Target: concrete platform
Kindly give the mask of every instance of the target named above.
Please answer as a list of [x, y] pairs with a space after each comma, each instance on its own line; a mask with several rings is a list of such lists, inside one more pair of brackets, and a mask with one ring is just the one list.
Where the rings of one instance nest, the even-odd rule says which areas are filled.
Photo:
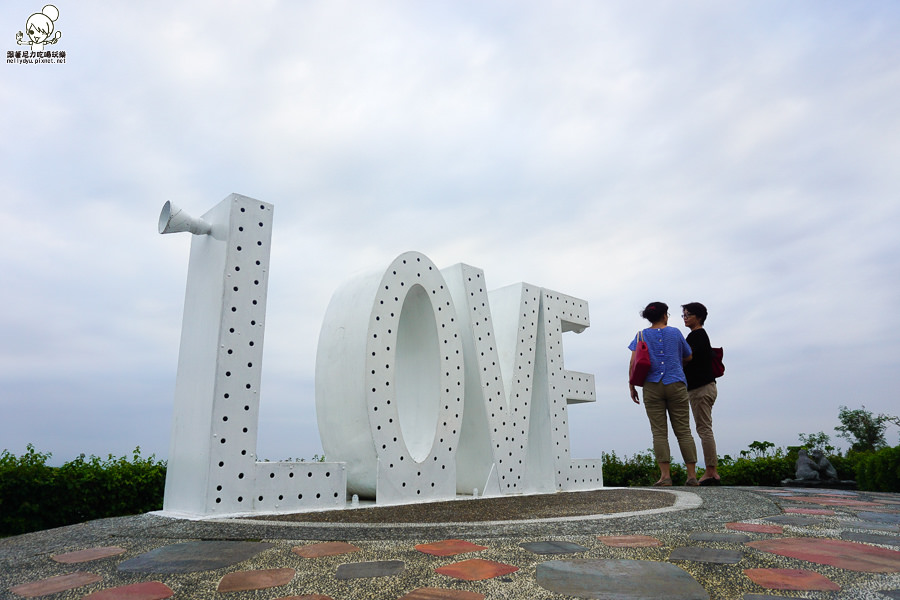
[[182, 520], [151, 514], [100, 520], [0, 540], [0, 598], [107, 599], [218, 598], [222, 600], [277, 599], [419, 599], [540, 598], [669, 598], [754, 599], [780, 597], [809, 598], [900, 598], [900, 495], [810, 489], [722, 488], [631, 489], [459, 501], [412, 507], [373, 508], [262, 519]]

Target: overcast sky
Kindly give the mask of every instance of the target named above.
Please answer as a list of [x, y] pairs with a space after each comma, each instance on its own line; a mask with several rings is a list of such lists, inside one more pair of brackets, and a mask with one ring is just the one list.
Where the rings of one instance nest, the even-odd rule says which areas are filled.
[[[713, 415], [720, 453], [736, 456], [754, 440], [796, 445], [799, 433], [835, 433], [839, 405], [900, 414], [896, 381], [900, 357], [889, 337], [900, 300], [900, 4], [894, 2], [413, 1], [116, 2], [58, 0], [60, 41], [46, 49], [66, 52], [66, 64], [0, 66], [0, 262], [0, 447], [20, 455], [29, 442], [61, 463], [81, 454], [168, 454], [190, 234], [158, 235], [156, 219], [168, 199], [198, 217], [234, 191], [275, 205], [258, 454], [273, 461], [322, 453], [315, 417], [314, 374], [318, 331], [333, 291], [351, 276], [384, 268], [402, 251], [419, 250], [442, 268], [462, 262], [484, 269], [489, 289], [524, 281], [584, 299], [590, 304], [591, 328], [564, 338], [566, 367], [596, 375], [597, 403], [571, 407], [573, 456], [630, 455], [652, 446], [646, 415], [627, 396], [627, 343], [644, 324], [638, 313], [649, 301], [664, 300], [681, 331], [680, 304], [698, 300], [709, 307], [707, 329], [714, 345], [724, 346], [726, 367]], [[0, 3], [0, 47], [17, 51], [16, 34], [43, 1]]]

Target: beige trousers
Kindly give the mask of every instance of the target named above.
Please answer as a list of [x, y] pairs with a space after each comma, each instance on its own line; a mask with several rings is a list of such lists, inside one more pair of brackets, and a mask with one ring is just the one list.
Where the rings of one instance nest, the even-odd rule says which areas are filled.
[[690, 403], [685, 383], [679, 382], [665, 385], [661, 383], [646, 382], [643, 387], [644, 391], [643, 399], [646, 413], [650, 422], [654, 453], [658, 463], [671, 463], [671, 456], [668, 438], [668, 421], [671, 420], [672, 428], [678, 442], [682, 457], [686, 464], [697, 462], [696, 446], [690, 430]]
[[694, 419], [697, 433], [700, 439], [706, 467], [717, 467], [717, 457], [716, 444], [713, 432], [711, 412], [717, 396], [717, 387], [715, 381], [711, 383], [689, 391], [690, 404]]

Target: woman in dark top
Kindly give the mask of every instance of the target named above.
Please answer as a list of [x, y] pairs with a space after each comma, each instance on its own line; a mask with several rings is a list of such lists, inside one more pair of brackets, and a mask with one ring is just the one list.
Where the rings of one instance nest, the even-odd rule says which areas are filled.
[[686, 339], [692, 350], [693, 359], [684, 365], [688, 394], [698, 436], [701, 442], [705, 465], [705, 473], [698, 483], [705, 486], [720, 484], [720, 477], [717, 471], [717, 458], [716, 445], [712, 427], [711, 411], [717, 397], [717, 388], [712, 369], [712, 349], [708, 335], [703, 326], [708, 314], [706, 307], [702, 303], [694, 302], [682, 306], [684, 325], [691, 330]]

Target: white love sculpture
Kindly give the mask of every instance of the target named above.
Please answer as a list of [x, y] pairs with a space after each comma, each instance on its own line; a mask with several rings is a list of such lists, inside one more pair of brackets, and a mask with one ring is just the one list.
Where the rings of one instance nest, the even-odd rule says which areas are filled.
[[398, 256], [384, 272], [351, 280], [334, 293], [321, 327], [316, 364], [316, 409], [322, 445], [329, 462], [256, 462], [260, 379], [273, 205], [234, 193], [197, 220], [167, 202], [159, 219], [159, 233], [188, 231], [194, 234], [191, 246], [164, 503], [165, 513], [191, 516], [288, 512], [345, 506], [348, 494], [375, 499], [380, 505], [449, 499], [478, 490], [487, 495], [583, 490], [602, 487], [601, 460], [570, 458], [567, 405], [595, 400], [593, 375], [564, 370], [562, 333], [589, 327], [588, 306], [583, 300], [523, 283], [488, 292], [483, 271], [461, 263], [440, 271], [425, 255], [411, 251]]

